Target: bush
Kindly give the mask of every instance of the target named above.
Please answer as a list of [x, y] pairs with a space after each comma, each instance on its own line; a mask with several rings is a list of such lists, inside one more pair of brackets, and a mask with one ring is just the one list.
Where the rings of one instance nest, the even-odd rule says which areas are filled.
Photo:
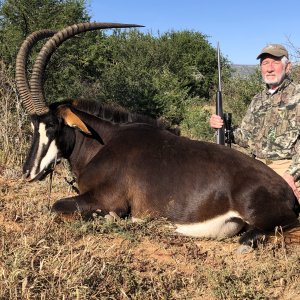
[[13, 71], [0, 60], [0, 116], [1, 114], [0, 123], [0, 164], [9, 164], [13, 163], [20, 164], [23, 162], [26, 146], [27, 148], [28, 126], [25, 125], [28, 124], [26, 115], [21, 105], [20, 100], [16, 91], [16, 87], [14, 82], [10, 75]]
[[233, 117], [232, 119], [234, 125], [240, 124], [252, 99], [263, 87], [262, 85], [261, 72], [257, 69], [255, 73], [250, 75], [246, 77], [236, 76], [232, 76], [227, 80], [223, 86], [224, 111], [231, 112]]
[[200, 140], [209, 141], [214, 141], [214, 130], [210, 128], [209, 123], [209, 119], [212, 113], [211, 108], [204, 106], [199, 106], [194, 105], [186, 108], [183, 120], [180, 125], [182, 134], [191, 138]]

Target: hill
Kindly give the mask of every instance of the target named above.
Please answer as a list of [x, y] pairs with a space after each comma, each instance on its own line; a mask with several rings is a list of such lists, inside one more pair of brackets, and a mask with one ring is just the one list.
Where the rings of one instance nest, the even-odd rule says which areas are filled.
[[231, 67], [235, 72], [234, 74], [235, 76], [246, 77], [254, 73], [258, 67], [258, 65], [246, 65], [236, 64], [232, 64]]

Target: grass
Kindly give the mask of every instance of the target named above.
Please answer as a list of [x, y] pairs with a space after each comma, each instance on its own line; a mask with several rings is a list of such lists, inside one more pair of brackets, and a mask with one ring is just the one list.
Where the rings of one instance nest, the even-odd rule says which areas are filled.
[[[129, 220], [120, 220], [113, 222], [98, 217], [90, 221], [85, 221], [79, 218], [75, 220], [62, 220], [49, 213], [49, 206], [47, 194], [49, 181], [30, 184], [23, 181], [17, 170], [2, 169], [0, 179], [0, 299], [158, 299], [300, 299], [300, 245], [269, 244], [245, 255], [236, 255], [238, 237], [221, 241], [190, 238], [174, 234], [173, 226], [165, 220], [149, 220], [143, 223], [133, 223]], [[50, 204], [59, 198], [69, 196], [72, 192], [60, 175], [54, 177], [53, 187]]]

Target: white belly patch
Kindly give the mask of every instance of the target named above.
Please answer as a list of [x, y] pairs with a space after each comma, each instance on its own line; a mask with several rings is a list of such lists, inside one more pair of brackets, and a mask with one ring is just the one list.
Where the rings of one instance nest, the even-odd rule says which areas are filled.
[[209, 238], [220, 239], [233, 236], [237, 234], [243, 227], [245, 223], [240, 215], [235, 211], [230, 211], [223, 215], [220, 215], [212, 219], [197, 223], [185, 224], [176, 224], [177, 227], [176, 232], [180, 233], [184, 235], [196, 237], [205, 237]]

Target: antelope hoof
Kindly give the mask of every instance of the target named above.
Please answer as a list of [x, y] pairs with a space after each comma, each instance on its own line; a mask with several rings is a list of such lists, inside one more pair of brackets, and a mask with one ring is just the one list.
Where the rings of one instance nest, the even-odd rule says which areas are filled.
[[69, 214], [80, 213], [81, 211], [79, 206], [77, 202], [72, 199], [64, 199], [60, 200], [57, 200], [59, 201], [55, 202], [50, 211], [58, 214]]
[[108, 212], [110, 213], [106, 215], [103, 217], [108, 220], [106, 221], [112, 222], [117, 221], [121, 219], [115, 212], [111, 211], [112, 212]]
[[236, 252], [238, 255], [250, 253], [250, 252], [254, 251], [254, 248], [248, 245], [243, 244], [241, 245], [240, 245], [236, 251]]

